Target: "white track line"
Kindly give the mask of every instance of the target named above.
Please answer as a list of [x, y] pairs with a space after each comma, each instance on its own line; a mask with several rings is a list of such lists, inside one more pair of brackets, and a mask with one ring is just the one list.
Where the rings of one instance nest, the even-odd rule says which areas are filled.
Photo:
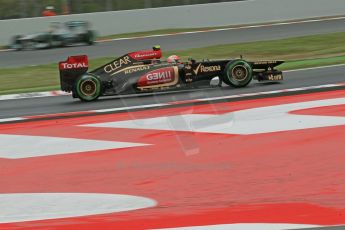
[[26, 120], [26, 118], [22, 117], [14, 117], [12, 118], [4, 118], [0, 119], [0, 123], [8, 122], [15, 121]]
[[333, 65], [322, 66], [316, 67], [303, 68], [299, 69], [289, 70], [282, 71], [285, 73], [288, 72], [292, 72], [305, 71], [310, 70], [321, 69], [325, 68], [338, 67], [345, 66], [345, 64], [335, 64]]
[[135, 109], [148, 108], [152, 108], [165, 106], [169, 105], [168, 103], [164, 104], [165, 103], [162, 103], [158, 104], [152, 104], [144, 105], [132, 106], [116, 108], [105, 109], [93, 110], [89, 112], [102, 113], [103, 113], [119, 111], [123, 111]]
[[303, 91], [313, 89], [329, 88], [334, 87], [341, 86], [345, 85], [345, 84], [341, 83], [337, 84], [331, 84], [321, 85], [302, 87], [294, 88], [278, 90], [268, 91], [259, 92], [255, 93], [248, 93], [242, 94], [232, 95], [217, 97], [206, 98], [196, 99], [198, 101], [211, 101], [225, 99], [239, 98], [255, 96], [264, 95], [276, 94], [280, 93], [289, 92]]
[[57, 96], [70, 95], [70, 93], [62, 92], [64, 91], [57, 90], [57, 91], [39, 92], [26, 93], [14, 94], [4, 95], [0, 95], [0, 101], [3, 100], [7, 100], [22, 99], [31, 98], [46, 97]]

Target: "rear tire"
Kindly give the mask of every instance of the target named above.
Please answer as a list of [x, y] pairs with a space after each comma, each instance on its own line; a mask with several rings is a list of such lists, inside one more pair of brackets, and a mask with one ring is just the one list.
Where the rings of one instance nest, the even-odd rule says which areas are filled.
[[101, 94], [101, 83], [99, 79], [95, 76], [91, 75], [82, 75], [78, 80], [75, 86], [75, 91], [76, 95], [81, 101], [85, 101], [88, 102], [96, 100]]
[[251, 65], [247, 62], [243, 60], [239, 59], [240, 60], [235, 60], [230, 62], [226, 65], [222, 79], [226, 84], [238, 88], [247, 86], [251, 81], [252, 79], [252, 69]]

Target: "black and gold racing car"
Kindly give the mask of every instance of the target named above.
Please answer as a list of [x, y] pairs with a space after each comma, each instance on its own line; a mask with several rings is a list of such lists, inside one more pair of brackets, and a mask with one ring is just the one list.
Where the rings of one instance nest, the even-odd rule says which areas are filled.
[[72, 92], [72, 96], [83, 101], [92, 101], [102, 96], [148, 92], [164, 91], [165, 90], [189, 88], [199, 86], [203, 83], [210, 85], [211, 80], [218, 77], [220, 86], [225, 84], [234, 87], [246, 87], [253, 79], [260, 81], [279, 81], [283, 80], [283, 75], [281, 71], [274, 68], [284, 62], [282, 61], [257, 61], [253, 62], [242, 59], [206, 60], [198, 61], [191, 59], [185, 62], [168, 62], [160, 60], [162, 52], [158, 45], [151, 50], [146, 50], [129, 53], [122, 56], [102, 66], [91, 71], [88, 71], [88, 59], [86, 55], [78, 56], [71, 56], [65, 61], [59, 63], [61, 90], [68, 92]]

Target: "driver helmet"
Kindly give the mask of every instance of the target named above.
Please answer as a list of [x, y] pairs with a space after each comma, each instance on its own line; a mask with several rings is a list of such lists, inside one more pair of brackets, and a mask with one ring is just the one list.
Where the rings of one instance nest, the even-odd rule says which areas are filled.
[[180, 61], [180, 57], [176, 55], [172, 55], [168, 57], [167, 60], [168, 63], [178, 63]]
[[54, 10], [54, 6], [48, 6], [47, 5], [46, 10]]

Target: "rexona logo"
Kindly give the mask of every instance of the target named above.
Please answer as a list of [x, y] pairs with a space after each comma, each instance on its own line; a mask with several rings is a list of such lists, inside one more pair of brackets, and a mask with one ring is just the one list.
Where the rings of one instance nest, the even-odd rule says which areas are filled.
[[127, 63], [131, 63], [131, 59], [130, 61], [129, 56], [126, 56], [118, 60], [116, 60], [112, 63], [109, 64], [104, 67], [104, 71], [107, 73], [112, 73], [119, 69], [123, 66], [129, 64]]
[[140, 78], [138, 82], [138, 86], [141, 87], [156, 85], [162, 85], [170, 83], [175, 81], [175, 72], [173, 67], [167, 67], [169, 68], [164, 68], [152, 71], [144, 75]]
[[193, 70], [195, 74], [196, 75], [200, 73], [204, 73], [213, 72], [219, 71], [221, 70], [221, 66], [220, 65], [206, 66], [205, 66], [200, 63], [195, 70]]
[[61, 69], [73, 69], [82, 68], [86, 68], [89, 66], [85, 63], [84, 62], [80, 63], [61, 63]]

